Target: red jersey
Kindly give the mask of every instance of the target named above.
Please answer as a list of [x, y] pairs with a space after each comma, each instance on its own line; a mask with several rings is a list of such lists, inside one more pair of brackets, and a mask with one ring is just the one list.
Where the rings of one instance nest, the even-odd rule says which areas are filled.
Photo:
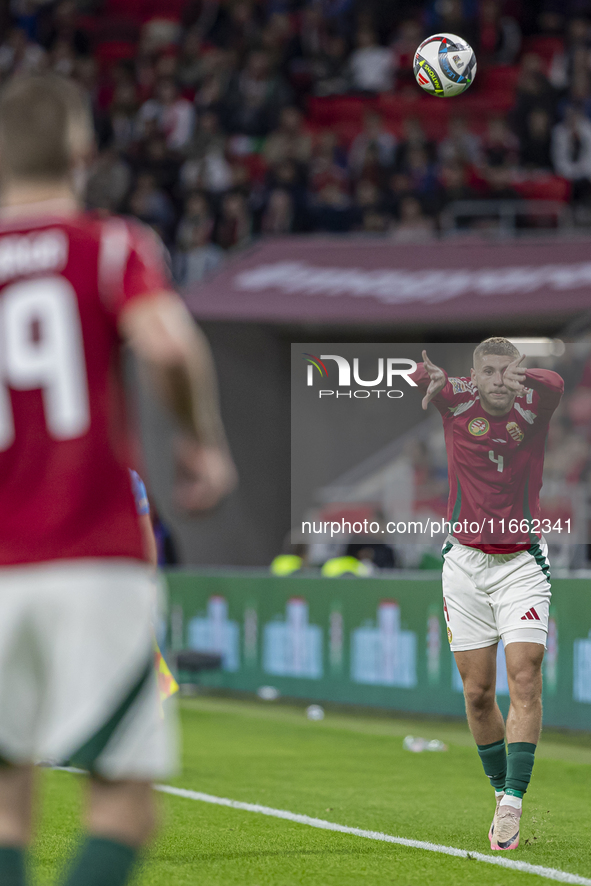
[[162, 257], [162, 248], [150, 230], [134, 222], [116, 218], [103, 221], [83, 214], [75, 217], [26, 219], [0, 225], [0, 566], [68, 558], [120, 557], [145, 559], [129, 473], [131, 455], [119, 361], [120, 339], [117, 328], [118, 315], [129, 301], [171, 289]]
[[[551, 370], [534, 369], [526, 371], [525, 393], [517, 396], [510, 411], [502, 416], [494, 416], [483, 410], [477, 389], [469, 378], [447, 378], [446, 386], [431, 400], [442, 415], [445, 435], [450, 490], [448, 502], [447, 519], [453, 526], [451, 534], [459, 543], [478, 548], [486, 553], [508, 553], [526, 549], [541, 540], [539, 495], [542, 485], [545, 443], [551, 416], [558, 405], [564, 389], [563, 379]], [[426, 390], [430, 378], [421, 363], [412, 377], [422, 389]]]

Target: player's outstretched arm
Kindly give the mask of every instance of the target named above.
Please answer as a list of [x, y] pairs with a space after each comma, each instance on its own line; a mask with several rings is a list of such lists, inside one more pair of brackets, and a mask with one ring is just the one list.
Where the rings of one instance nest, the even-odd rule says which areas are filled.
[[422, 409], [426, 410], [430, 401], [444, 388], [447, 382], [447, 377], [444, 371], [433, 363], [428, 357], [426, 350], [422, 350], [423, 362], [423, 366], [429, 378], [429, 383], [424, 397], [422, 401]]
[[510, 363], [506, 368], [503, 374], [503, 381], [506, 388], [515, 395], [525, 393], [526, 368], [522, 365], [526, 355], [522, 355]]
[[209, 346], [201, 330], [197, 327], [182, 301], [175, 293], [165, 292], [152, 297], [132, 300], [119, 316], [119, 330], [139, 360], [147, 366], [152, 387], [160, 400], [173, 414], [182, 432], [176, 442], [175, 453], [177, 472], [175, 495], [176, 503], [187, 512], [199, 512], [211, 508], [233, 489], [237, 481], [237, 473], [229, 451], [220, 415], [215, 371]]

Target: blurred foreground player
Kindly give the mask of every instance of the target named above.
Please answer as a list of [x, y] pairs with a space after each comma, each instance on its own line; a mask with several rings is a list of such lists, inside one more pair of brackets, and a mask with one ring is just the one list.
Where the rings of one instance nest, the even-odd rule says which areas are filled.
[[[505, 338], [491, 338], [476, 346], [470, 378], [450, 378], [423, 353], [424, 360], [412, 377], [424, 390], [423, 409], [432, 401], [442, 415], [445, 433], [450, 491], [447, 519], [453, 526], [444, 548], [443, 591], [449, 641], [463, 682], [468, 722], [487, 776], [495, 790], [497, 807], [489, 835], [493, 851], [518, 848], [522, 799], [530, 781], [542, 720], [542, 665], [547, 635], [551, 592], [547, 546], [542, 542], [539, 495], [542, 484], [545, 442], [551, 417], [559, 403], [564, 387], [562, 378], [554, 371], [524, 368], [519, 350]], [[511, 703], [506, 726], [495, 698], [497, 647], [500, 638], [504, 644]]]
[[32, 832], [33, 761], [40, 759], [72, 763], [90, 772], [85, 820], [87, 834], [66, 873], [66, 886], [119, 886], [127, 882], [139, 849], [147, 842], [156, 821], [151, 781], [170, 773], [175, 755], [160, 715], [153, 658], [151, 568], [146, 563], [128, 470], [130, 452], [119, 367], [119, 344], [124, 340], [147, 367], [156, 391], [173, 412], [183, 432], [178, 449], [177, 503], [187, 511], [209, 508], [234, 485], [235, 478], [218, 411], [214, 375], [207, 346], [177, 296], [171, 293], [158, 242], [149, 230], [121, 219], [99, 221], [81, 214], [74, 189], [91, 151], [91, 121], [85, 103], [74, 84], [52, 75], [12, 80], [0, 95], [0, 163], [2, 194], [0, 237], [0, 760], [0, 884], [14, 886], [25, 884], [24, 853]]
[[158, 547], [150, 513], [150, 505], [146, 488], [144, 482], [136, 471], [130, 469], [130, 477], [146, 560], [152, 567], [154, 571], [154, 659], [158, 683], [159, 695], [161, 703], [176, 693], [180, 689], [163, 656], [157, 639], [158, 631], [158, 580], [156, 572], [158, 565]]

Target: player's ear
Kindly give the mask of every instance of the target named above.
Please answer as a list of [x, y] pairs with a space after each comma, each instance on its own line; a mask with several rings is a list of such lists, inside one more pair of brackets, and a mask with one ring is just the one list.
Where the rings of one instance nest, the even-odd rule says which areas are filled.
[[476, 374], [474, 368], [471, 368], [471, 380], [474, 384], [476, 381]]

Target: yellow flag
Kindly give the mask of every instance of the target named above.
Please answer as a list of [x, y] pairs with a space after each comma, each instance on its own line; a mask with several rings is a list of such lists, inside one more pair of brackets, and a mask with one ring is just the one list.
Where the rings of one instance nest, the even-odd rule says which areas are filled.
[[155, 663], [157, 675], [160, 699], [162, 702], [176, 693], [180, 689], [170, 670], [157, 644], [155, 644]]

